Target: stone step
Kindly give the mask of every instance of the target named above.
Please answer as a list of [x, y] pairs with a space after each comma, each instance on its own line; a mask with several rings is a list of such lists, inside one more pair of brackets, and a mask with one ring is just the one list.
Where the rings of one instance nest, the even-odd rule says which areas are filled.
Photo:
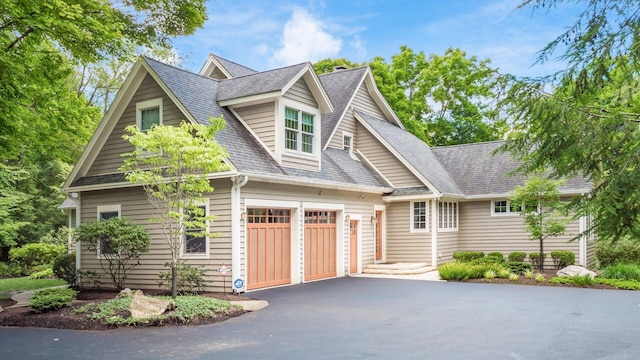
[[374, 264], [366, 266], [363, 270], [363, 274], [375, 274], [398, 275], [411, 275], [424, 274], [435, 270], [436, 268], [428, 265], [425, 263], [397, 263], [395, 264]]
[[378, 269], [399, 270], [403, 270], [416, 269], [425, 267], [430, 266], [426, 263], [408, 263], [398, 262], [396, 263], [386, 263], [372, 264], [366, 265], [366, 269]]

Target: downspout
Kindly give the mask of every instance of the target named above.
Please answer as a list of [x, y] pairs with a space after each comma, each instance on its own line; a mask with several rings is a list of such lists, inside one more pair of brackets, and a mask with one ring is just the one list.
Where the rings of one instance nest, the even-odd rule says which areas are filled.
[[[241, 199], [241, 187], [247, 184], [249, 177], [243, 174], [242, 178], [238, 176], [232, 178], [233, 185], [231, 189], [231, 211], [232, 217], [231, 222], [232, 226], [231, 230], [232, 246], [232, 262], [231, 270], [233, 282], [232, 283], [233, 291], [237, 293], [245, 292], [246, 282], [241, 275], [241, 265], [240, 256], [241, 252], [240, 241], [242, 216]], [[241, 287], [236, 287], [235, 285], [238, 280], [243, 283]]]
[[431, 202], [431, 266], [436, 267], [438, 266], [438, 247], [437, 243], [438, 227], [438, 220], [437, 216], [439, 216], [437, 210], [438, 210], [437, 199], [433, 199]]
[[[76, 230], [80, 225], [81, 221], [81, 198], [79, 193], [72, 193], [71, 196], [75, 200], [76, 206], [76, 217], [75, 226]], [[81, 271], [81, 242], [76, 240], [76, 272]]]

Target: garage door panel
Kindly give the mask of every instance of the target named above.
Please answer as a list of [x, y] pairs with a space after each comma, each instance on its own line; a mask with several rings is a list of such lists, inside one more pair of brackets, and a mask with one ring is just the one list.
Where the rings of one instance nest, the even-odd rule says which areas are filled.
[[307, 211], [305, 214], [305, 281], [327, 278], [336, 276], [336, 211]]
[[291, 239], [289, 210], [275, 209], [248, 209], [247, 229], [248, 237], [248, 278], [247, 289], [254, 289], [290, 283], [290, 259]]

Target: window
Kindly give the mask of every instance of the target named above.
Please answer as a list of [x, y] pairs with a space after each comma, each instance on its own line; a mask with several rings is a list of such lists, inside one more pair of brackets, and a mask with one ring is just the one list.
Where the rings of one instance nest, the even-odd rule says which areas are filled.
[[[116, 217], [120, 217], [121, 208], [120, 205], [107, 205], [103, 206], [97, 206], [97, 219], [100, 221], [105, 220]], [[112, 248], [110, 239], [102, 239], [98, 247], [98, 256], [107, 255], [113, 255], [118, 254]]]
[[142, 131], [145, 132], [155, 126], [162, 124], [162, 98], [141, 102], [136, 104], [136, 119], [138, 128]]
[[[185, 237], [184, 242], [183, 255], [205, 255], [208, 253], [207, 248], [207, 238], [204, 232], [208, 229], [197, 227], [188, 227], [188, 225], [185, 229]], [[190, 214], [190, 220], [192, 220], [196, 217], [204, 217], [208, 216], [207, 206], [203, 205], [198, 207], [199, 211]]]
[[411, 220], [412, 226], [411, 230], [422, 231], [428, 231], [428, 227], [427, 204], [429, 204], [425, 201], [416, 201], [411, 203]]
[[314, 141], [314, 115], [287, 107], [285, 107], [285, 148], [291, 150], [311, 154], [313, 153]]
[[458, 202], [452, 202], [440, 201], [438, 204], [438, 229], [446, 231], [454, 231], [458, 229]]
[[352, 134], [348, 133], [344, 132], [346, 133], [343, 133], [343, 149], [349, 152], [349, 154], [351, 154], [353, 149], [353, 139]]
[[510, 201], [506, 200], [493, 200], [492, 203], [492, 215], [511, 215], [520, 214], [522, 211], [522, 207], [514, 205]]

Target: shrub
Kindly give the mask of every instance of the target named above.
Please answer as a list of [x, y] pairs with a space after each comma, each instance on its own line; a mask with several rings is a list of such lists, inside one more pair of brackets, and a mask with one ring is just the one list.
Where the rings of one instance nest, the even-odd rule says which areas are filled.
[[0, 262], [0, 277], [12, 277], [20, 275], [21, 272], [19, 268], [8, 263], [4, 262]]
[[464, 281], [469, 279], [471, 274], [470, 267], [471, 269], [471, 265], [461, 262], [456, 261], [439, 265], [438, 269], [440, 276], [443, 280], [453, 280]]
[[504, 257], [502, 253], [500, 252], [491, 252], [486, 255], [487, 258], [492, 258], [497, 260], [501, 262], [505, 261], [504, 260]]
[[498, 277], [503, 278], [507, 278], [511, 275], [511, 271], [509, 269], [505, 268], [501, 269], [500, 269], [498, 273]]
[[510, 273], [508, 277], [510, 281], [517, 281], [519, 279], [519, 275], [520, 274]]
[[560, 277], [554, 277], [548, 282], [555, 284], [571, 284], [577, 286], [591, 286], [597, 284], [596, 280], [592, 279], [588, 274], [584, 276]]
[[30, 275], [29, 274], [29, 279], [41, 279], [51, 277], [55, 276], [54, 275], [53, 271], [51, 268], [47, 268], [45, 269], [40, 271], [34, 272]]
[[534, 279], [535, 277], [535, 281], [539, 283], [544, 281], [545, 279], [545, 275], [541, 273], [536, 273]]
[[56, 277], [64, 280], [72, 285], [76, 284], [77, 275], [76, 264], [76, 259], [75, 254], [70, 254], [66, 253], [60, 255], [55, 259], [52, 270]]
[[[183, 294], [188, 293], [196, 293], [199, 291], [204, 291], [206, 284], [205, 276], [207, 271], [204, 266], [192, 265], [188, 264], [183, 261], [179, 261], [177, 266], [178, 276], [176, 283], [178, 292]], [[167, 288], [169, 291], [171, 288], [171, 271], [160, 272], [159, 277], [159, 286]], [[165, 263], [165, 267], [170, 267], [170, 262]]]
[[596, 255], [601, 267], [605, 267], [619, 263], [633, 263], [640, 264], [640, 242], [629, 237], [625, 237], [612, 241], [598, 240], [596, 243]]
[[38, 313], [46, 312], [59, 309], [70, 305], [76, 297], [77, 292], [71, 289], [65, 288], [50, 288], [35, 292], [30, 301], [29, 300], [29, 305], [33, 312]]
[[620, 289], [633, 290], [640, 290], [640, 281], [631, 280], [609, 279], [597, 278], [594, 280], [598, 283], [609, 285]]
[[575, 264], [575, 254], [571, 251], [558, 250], [560, 251], [552, 251], [550, 254], [556, 269], [560, 269]]
[[533, 279], [534, 278], [534, 274], [532, 270], [526, 270], [524, 273], [525, 278], [529, 279]]
[[34, 271], [33, 268], [40, 265], [50, 266], [58, 255], [63, 253], [66, 251], [66, 247], [62, 245], [42, 243], [30, 243], [18, 248], [12, 248], [9, 252], [10, 261], [20, 268], [21, 273], [27, 275]]
[[524, 262], [524, 261], [526, 257], [526, 253], [524, 252], [510, 252], [508, 256], [508, 261], [511, 262]]
[[496, 278], [497, 275], [496, 272], [490, 269], [490, 270], [485, 271], [483, 277], [488, 280], [490, 280]]
[[512, 272], [518, 274], [523, 274], [527, 271], [531, 271], [532, 269], [532, 265], [528, 263], [524, 262], [506, 262], [504, 265]]
[[[529, 254], [529, 256], [531, 263], [534, 268], [539, 268], [540, 266], [540, 256], [538, 252], [533, 252]], [[547, 255], [548, 254], [544, 253], [543, 252], [542, 257], [542, 263], [543, 265]]]
[[500, 259], [493, 257], [484, 257], [482, 258], [473, 259], [467, 263], [474, 265], [497, 264], [500, 264], [504, 262], [504, 259]]
[[635, 264], [627, 264], [620, 263], [606, 267], [599, 277], [609, 279], [632, 280], [640, 281], [640, 266]]
[[484, 252], [476, 251], [462, 251], [458, 252], [454, 252], [453, 254], [453, 258], [458, 261], [463, 262], [469, 262], [475, 259], [483, 258], [484, 256]]

